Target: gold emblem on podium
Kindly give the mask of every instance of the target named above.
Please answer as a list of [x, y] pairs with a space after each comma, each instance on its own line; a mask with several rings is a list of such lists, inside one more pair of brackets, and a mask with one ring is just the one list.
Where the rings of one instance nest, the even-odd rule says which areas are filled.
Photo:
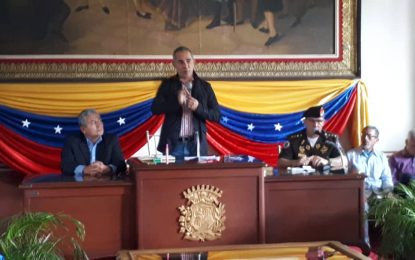
[[187, 199], [187, 206], [183, 205], [178, 208], [181, 214], [179, 219], [180, 233], [184, 234], [183, 240], [184, 239], [195, 241], [216, 240], [222, 236], [222, 232], [225, 228], [224, 222], [226, 218], [225, 215], [225, 205], [218, 200], [222, 195], [223, 192], [214, 186], [206, 185], [197, 185], [190, 188], [183, 192], [185, 199]]

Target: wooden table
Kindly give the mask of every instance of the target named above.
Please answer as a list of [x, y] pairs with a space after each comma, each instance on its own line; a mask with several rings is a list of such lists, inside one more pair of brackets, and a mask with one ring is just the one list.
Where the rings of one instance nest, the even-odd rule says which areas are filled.
[[308, 176], [294, 175], [285, 175], [281, 176], [266, 177], [265, 181], [266, 221], [266, 242], [271, 243], [313, 241], [334, 240], [350, 245], [356, 245], [364, 248], [367, 246], [364, 241], [364, 177], [360, 175], [315, 175]]
[[[92, 179], [88, 181], [77, 182], [72, 178], [66, 178], [59, 175], [52, 175], [48, 176], [43, 176], [24, 183], [20, 186], [24, 194], [24, 211], [42, 211], [56, 213], [63, 213], [71, 216], [79, 220], [85, 225], [86, 233], [86, 237], [82, 246], [90, 258], [113, 256], [120, 250], [126, 248], [133, 249], [135, 245], [135, 211], [132, 205], [134, 200], [133, 183], [130, 181], [119, 180], [115, 181], [105, 177]], [[64, 254], [71, 255], [70, 251]]]

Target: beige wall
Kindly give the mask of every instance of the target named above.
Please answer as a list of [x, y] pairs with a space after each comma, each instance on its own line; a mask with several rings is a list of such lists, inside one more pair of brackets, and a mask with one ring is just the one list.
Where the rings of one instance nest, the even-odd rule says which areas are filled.
[[414, 74], [415, 70], [415, 1], [411, 0], [361, 0], [362, 4], [361, 35], [361, 58], [362, 80], [366, 83], [369, 93], [369, 101], [370, 123], [379, 127], [381, 137], [378, 148], [385, 151], [396, 150], [402, 148], [407, 131], [411, 128], [415, 128], [415, 100], [415, 78]]

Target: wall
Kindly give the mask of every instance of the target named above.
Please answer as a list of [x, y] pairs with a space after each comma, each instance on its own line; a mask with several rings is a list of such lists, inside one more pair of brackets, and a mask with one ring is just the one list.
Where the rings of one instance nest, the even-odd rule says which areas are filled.
[[380, 129], [380, 141], [377, 148], [387, 151], [402, 149], [407, 131], [411, 128], [415, 128], [414, 112], [415, 108], [414, 74], [415, 70], [415, 52], [413, 47], [415, 43], [415, 1], [411, 0], [361, 0], [362, 4], [361, 27], [361, 60], [362, 80], [366, 83], [369, 93], [369, 102], [370, 122]]
[[[370, 122], [380, 129], [380, 141], [377, 148], [384, 151], [392, 151], [401, 149], [404, 144], [404, 140], [409, 129], [415, 128], [415, 56], [415, 32], [415, 0], [361, 0], [361, 67], [362, 73], [361, 78], [368, 88], [369, 96], [369, 104]], [[144, 155], [148, 153], [148, 148], [144, 147], [137, 155]], [[154, 153], [155, 148], [150, 151]]]

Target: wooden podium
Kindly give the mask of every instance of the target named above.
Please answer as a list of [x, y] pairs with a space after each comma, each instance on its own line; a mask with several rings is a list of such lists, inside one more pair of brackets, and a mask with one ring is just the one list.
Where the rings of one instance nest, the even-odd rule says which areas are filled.
[[[264, 207], [264, 184], [262, 163], [225, 163], [221, 162], [204, 164], [198, 163], [168, 164], [150, 165], [142, 163], [138, 159], [134, 158], [128, 161], [131, 174], [134, 174], [136, 184], [138, 249], [145, 249], [189, 247], [211, 246], [216, 245], [248, 244], [265, 243], [264, 226], [265, 222]], [[181, 227], [179, 221], [181, 215], [180, 206], [189, 206], [189, 201], [185, 199], [183, 192], [192, 188], [202, 187], [202, 185], [208, 185], [222, 191], [222, 195], [218, 198], [218, 202], [223, 203], [225, 212], [224, 230], [218, 240], [192, 241], [184, 238], [184, 234], [179, 232]]]
[[349, 245], [356, 245], [365, 249], [364, 234], [364, 176], [360, 175], [334, 175], [326, 176], [322, 175], [310, 176], [302, 176], [284, 175], [282, 176], [268, 177], [265, 179], [266, 223], [266, 242], [271, 243], [294, 242], [336, 240]]
[[[71, 216], [79, 220], [85, 225], [86, 233], [85, 241], [81, 244], [90, 258], [108, 257], [113, 256], [121, 249], [130, 248], [134, 248], [135, 240], [135, 235], [134, 230], [135, 224], [133, 203], [134, 199], [133, 188], [133, 183], [128, 181], [116, 181], [105, 178], [100, 178], [95, 180], [78, 182], [58, 175], [52, 175], [45, 178], [42, 176], [33, 182], [27, 182], [20, 185], [20, 189], [22, 189], [24, 194], [24, 211], [42, 211], [56, 213], [63, 213]], [[73, 253], [65, 250], [65, 255], [69, 256]]]

